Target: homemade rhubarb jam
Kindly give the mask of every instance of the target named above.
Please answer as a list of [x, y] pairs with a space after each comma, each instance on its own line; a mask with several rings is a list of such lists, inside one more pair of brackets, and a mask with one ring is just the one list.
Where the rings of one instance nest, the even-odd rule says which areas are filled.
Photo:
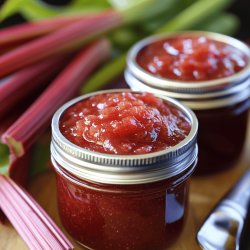
[[66, 230], [81, 244], [88, 249], [134, 249], [139, 250], [166, 249], [176, 240], [184, 224], [188, 205], [188, 196], [189, 178], [196, 166], [197, 156], [196, 138], [198, 127], [197, 120], [193, 112], [173, 99], [150, 94], [125, 90], [110, 90], [90, 94], [75, 99], [67, 103], [56, 112], [52, 121], [51, 159], [56, 172], [57, 181], [58, 207], [61, 220]]
[[248, 47], [241, 42], [233, 38], [219, 34], [207, 32], [193, 32], [188, 32], [174, 33], [161, 36], [156, 36], [145, 39], [136, 44], [131, 50], [128, 56], [125, 77], [126, 81], [132, 90], [137, 91], [145, 91], [178, 99], [184, 103], [195, 112], [199, 121], [198, 143], [199, 147], [199, 161], [196, 169], [196, 173], [201, 174], [208, 174], [232, 167], [237, 161], [242, 151], [245, 141], [247, 126], [250, 90], [250, 52]]
[[198, 36], [183, 36], [172, 37], [158, 40], [147, 45], [140, 50], [136, 58], [138, 64], [145, 70], [154, 75], [169, 79], [181, 81], [203, 81], [216, 79], [230, 76], [245, 68], [247, 61], [247, 57], [242, 51], [227, 43], [214, 40], [202, 35]]
[[123, 92], [121, 93], [109, 93], [93, 96], [84, 101], [78, 103], [67, 109], [62, 116], [59, 124], [61, 133], [70, 141], [75, 144], [84, 148], [102, 153], [117, 154], [144, 154], [162, 150], [174, 146], [184, 139], [189, 134], [191, 127], [189, 120], [186, 117], [179, 109], [166, 103], [161, 99], [156, 97], [152, 94], [148, 93], [139, 93]]

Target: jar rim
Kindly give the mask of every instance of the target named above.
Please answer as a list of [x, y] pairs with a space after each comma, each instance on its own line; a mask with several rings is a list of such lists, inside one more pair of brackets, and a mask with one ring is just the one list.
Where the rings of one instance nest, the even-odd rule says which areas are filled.
[[127, 83], [132, 90], [142, 90], [160, 95], [163, 95], [178, 99], [180, 101], [193, 110], [215, 109], [220, 108], [226, 107], [229, 105], [234, 105], [249, 99], [250, 91], [249, 92], [250, 83], [250, 79], [242, 83], [243, 84], [233, 86], [230, 91], [224, 90], [216, 92], [200, 93], [199, 94], [195, 93], [182, 93], [174, 91], [168, 90], [164, 90], [159, 88], [155, 88], [145, 83], [134, 77], [128, 69], [124, 73], [124, 77]]
[[[230, 88], [236, 84], [242, 82], [250, 76], [250, 50], [248, 46], [242, 42], [236, 39], [229, 36], [223, 35], [218, 33], [203, 31], [180, 31], [178, 32], [172, 32], [163, 34], [159, 34], [151, 36], [141, 40], [134, 45], [130, 50], [127, 57], [127, 67], [130, 72], [138, 79], [146, 83], [151, 86], [158, 88], [165, 89], [174, 90], [182, 92], [195, 93], [210, 92], [218, 90]], [[153, 42], [161, 40], [165, 38], [169, 38], [181, 36], [189, 36], [193, 37], [202, 36], [202, 35], [216, 41], [222, 42], [226, 44], [230, 45], [238, 49], [244, 53], [248, 59], [247, 64], [243, 69], [236, 73], [230, 76], [210, 80], [200, 81], [186, 81], [174, 80], [160, 77], [156, 76], [145, 70], [137, 63], [136, 58], [138, 54], [144, 47]]]
[[[75, 175], [91, 180], [96, 180], [99, 182], [104, 183], [127, 184], [144, 183], [161, 180], [163, 172], [165, 178], [178, 174], [185, 170], [197, 157], [197, 150], [196, 141], [198, 126], [198, 122], [196, 116], [191, 110], [172, 98], [156, 95], [154, 95], [175, 106], [183, 112], [190, 121], [191, 125], [191, 130], [186, 138], [176, 145], [167, 149], [147, 154], [135, 155], [116, 155], [101, 153], [85, 149], [72, 143], [61, 134], [59, 127], [59, 121], [61, 116], [66, 109], [78, 102], [98, 94], [124, 92], [143, 93], [140, 91], [132, 91], [128, 89], [112, 89], [114, 90], [99, 91], [78, 97], [64, 104], [54, 115], [52, 119], [52, 131], [51, 154], [60, 165], [70, 172], [74, 172]], [[165, 164], [169, 164], [169, 167], [166, 168]], [[133, 172], [134, 178], [130, 177]]]
[[[57, 174], [61, 175], [65, 178], [69, 180], [71, 182], [84, 187], [90, 189], [97, 191], [105, 192], [110, 193], [116, 193], [120, 194], [124, 193], [124, 189], [123, 191], [124, 186], [128, 186], [128, 185], [121, 184], [122, 188], [120, 189], [112, 190], [112, 191], [108, 188], [107, 183], [102, 183], [92, 182], [88, 180], [84, 179], [85, 180], [77, 178], [79, 176], [72, 176], [72, 173], [70, 173], [64, 169], [57, 163], [53, 157], [51, 157], [51, 161], [54, 169]], [[169, 187], [170, 188], [174, 187], [181, 184], [182, 183], [188, 179], [194, 171], [198, 161], [197, 158], [193, 163], [191, 168], [186, 171], [184, 177], [182, 176], [176, 180], [170, 182]], [[138, 184], [131, 184], [134, 185], [144, 185], [149, 183], [140, 183]], [[166, 181], [167, 180], [160, 180], [162, 181], [157, 181], [158, 183]], [[134, 189], [133, 191], [132, 189], [131, 194], [135, 194], [135, 193]], [[126, 193], [130, 193], [130, 191], [126, 190]]]

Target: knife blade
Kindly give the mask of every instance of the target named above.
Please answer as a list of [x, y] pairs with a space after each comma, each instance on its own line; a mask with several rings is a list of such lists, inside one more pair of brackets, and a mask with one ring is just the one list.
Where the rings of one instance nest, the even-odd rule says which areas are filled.
[[197, 234], [197, 240], [201, 247], [205, 250], [240, 250], [240, 239], [246, 218], [250, 196], [250, 169], [245, 172], [245, 173], [222, 200], [218, 204], [212, 211], [203, 224]]

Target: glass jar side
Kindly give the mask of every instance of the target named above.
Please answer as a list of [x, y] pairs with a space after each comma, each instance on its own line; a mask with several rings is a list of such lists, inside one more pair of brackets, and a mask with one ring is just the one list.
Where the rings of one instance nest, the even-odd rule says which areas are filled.
[[66, 229], [76, 240], [89, 249], [134, 249], [138, 250], [153, 249], [165, 249], [171, 245], [179, 235], [183, 226], [187, 211], [188, 199], [189, 177], [194, 168], [194, 165], [178, 176], [160, 182], [144, 184], [130, 185], [97, 184], [78, 179], [54, 163], [56, 172], [58, 199], [58, 206], [61, 219], [63, 224]]
[[241, 154], [244, 148], [248, 122], [249, 99], [248, 99], [236, 104], [221, 108], [201, 110], [194, 110], [195, 113], [199, 121], [198, 138], [197, 137], [199, 148], [199, 159], [195, 173], [196, 174], [210, 174], [228, 169], [234, 166]]

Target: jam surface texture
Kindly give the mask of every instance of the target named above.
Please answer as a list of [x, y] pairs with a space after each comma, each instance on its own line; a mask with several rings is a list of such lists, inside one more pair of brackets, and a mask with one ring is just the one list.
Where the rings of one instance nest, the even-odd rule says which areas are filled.
[[175, 145], [182, 141], [189, 133], [191, 129], [190, 121], [187, 118], [179, 109], [157, 97], [148, 93], [119, 92], [117, 93], [100, 94], [81, 101], [68, 108], [63, 114], [60, 120], [60, 131], [68, 140], [77, 145], [90, 150], [103, 153], [127, 155], [130, 154], [144, 154], [163, 150]]
[[247, 59], [243, 52], [233, 46], [217, 41], [208, 38], [204, 36], [194, 37], [178, 36], [174, 38], [169, 38], [154, 42], [144, 47], [138, 54], [136, 59], [138, 64], [145, 70], [157, 76], [173, 80], [186, 81], [200, 81], [211, 80], [231, 76], [246, 67], [247, 63]]

